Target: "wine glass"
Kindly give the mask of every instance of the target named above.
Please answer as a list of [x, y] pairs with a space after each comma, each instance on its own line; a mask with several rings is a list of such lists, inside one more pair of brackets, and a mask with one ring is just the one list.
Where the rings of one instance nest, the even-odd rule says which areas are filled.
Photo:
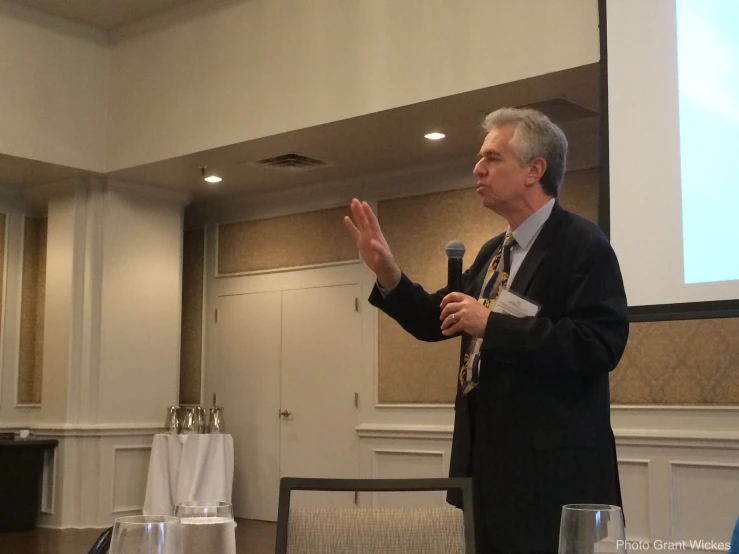
[[130, 516], [117, 518], [114, 524], [110, 550], [111, 554], [180, 554], [182, 549], [182, 537], [179, 518], [169, 516]]
[[235, 535], [235, 524], [232, 505], [228, 502], [210, 501], [188, 501], [177, 504], [175, 510], [175, 516], [179, 518], [182, 524], [183, 544], [183, 554], [202, 554], [211, 552], [221, 554], [236, 554]]
[[620, 507], [602, 504], [572, 504], [563, 506], [561, 517], [558, 554], [626, 554], [626, 546], [623, 515]]

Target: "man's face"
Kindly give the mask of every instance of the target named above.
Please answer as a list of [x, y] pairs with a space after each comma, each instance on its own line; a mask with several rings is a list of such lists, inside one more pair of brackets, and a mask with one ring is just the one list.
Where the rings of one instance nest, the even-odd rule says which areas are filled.
[[474, 168], [473, 173], [477, 178], [477, 194], [482, 197], [484, 206], [498, 213], [501, 207], [505, 213], [507, 207], [516, 205], [516, 201], [524, 195], [526, 190], [526, 183], [531, 179], [530, 171], [527, 165], [521, 166], [509, 145], [517, 125], [514, 123], [494, 129], [487, 134], [479, 153], [479, 160]]

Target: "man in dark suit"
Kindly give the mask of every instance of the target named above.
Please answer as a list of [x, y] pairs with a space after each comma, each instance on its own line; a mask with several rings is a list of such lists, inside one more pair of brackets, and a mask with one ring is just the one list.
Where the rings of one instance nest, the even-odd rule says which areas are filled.
[[[378, 279], [369, 301], [396, 320], [404, 329], [420, 340], [435, 341], [462, 335], [450, 476], [472, 476], [478, 553], [522, 553], [557, 552], [561, 508], [569, 503], [621, 504], [615, 444], [610, 422], [609, 372], [617, 366], [626, 345], [629, 327], [625, 294], [618, 262], [609, 242], [597, 226], [563, 209], [556, 200], [565, 171], [567, 143], [564, 133], [545, 116], [533, 110], [501, 109], [487, 116], [484, 126], [487, 131], [474, 172], [482, 203], [509, 222], [508, 232], [487, 241], [463, 277], [462, 293], [443, 289], [431, 295], [401, 272], [367, 202], [351, 201], [352, 218], [344, 219], [362, 257]], [[496, 303], [510, 292], [524, 298], [536, 315], [517, 317], [496, 311]], [[458, 499], [450, 494], [449, 502], [458, 506]]]

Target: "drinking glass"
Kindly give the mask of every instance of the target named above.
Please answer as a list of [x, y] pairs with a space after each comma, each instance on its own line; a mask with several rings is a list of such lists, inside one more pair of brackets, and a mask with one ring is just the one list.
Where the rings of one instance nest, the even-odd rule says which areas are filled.
[[236, 554], [235, 535], [235, 525], [232, 505], [226, 502], [210, 501], [190, 501], [177, 504], [175, 510], [175, 516], [179, 518], [182, 524], [183, 546], [182, 553], [187, 554]]
[[558, 554], [626, 554], [626, 544], [624, 532], [624, 522], [621, 508], [617, 506], [598, 504], [570, 504], [562, 507]]
[[179, 518], [168, 516], [131, 516], [118, 518], [115, 520], [110, 549], [111, 554], [180, 554], [182, 549], [182, 536]]

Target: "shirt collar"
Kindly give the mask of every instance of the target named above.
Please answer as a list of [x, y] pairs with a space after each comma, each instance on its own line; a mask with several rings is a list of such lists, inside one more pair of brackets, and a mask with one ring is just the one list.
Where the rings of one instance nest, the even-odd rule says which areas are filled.
[[524, 250], [528, 249], [532, 241], [538, 233], [541, 228], [550, 216], [554, 206], [555, 198], [552, 198], [538, 210], [532, 214], [512, 232], [517, 244]]

